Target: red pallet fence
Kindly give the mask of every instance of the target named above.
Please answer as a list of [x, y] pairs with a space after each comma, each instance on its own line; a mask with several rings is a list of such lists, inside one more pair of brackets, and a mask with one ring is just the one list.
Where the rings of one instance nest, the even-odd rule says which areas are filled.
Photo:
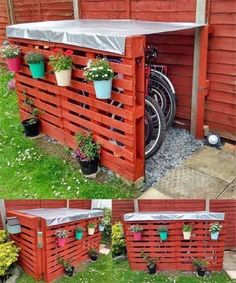
[[[28, 68], [25, 64], [16, 76], [16, 87], [19, 99], [19, 103], [21, 119], [28, 118], [30, 109], [24, 103], [25, 94], [29, 97], [34, 99], [35, 106], [41, 111], [41, 132], [72, 148], [76, 147], [74, 135], [80, 132], [92, 131], [97, 142], [102, 146], [101, 157], [101, 164], [114, 171], [128, 180], [135, 181], [144, 176], [144, 53], [145, 37], [140, 36], [127, 38], [125, 56], [120, 56], [115, 54], [67, 45], [29, 40], [17, 39], [13, 41], [21, 46], [23, 55], [28, 51], [32, 51], [36, 48], [47, 57], [52, 54], [53, 49], [57, 47], [65, 50], [69, 48], [74, 51], [73, 59], [74, 67], [72, 78], [71, 86], [67, 88], [57, 86], [55, 76], [47, 72], [45, 78], [38, 80], [32, 79]], [[112, 58], [121, 59], [122, 63], [110, 63], [114, 72], [122, 74], [124, 78], [114, 79], [114, 86], [124, 89], [122, 93], [115, 91], [112, 92], [112, 100], [116, 102], [111, 105], [111, 101], [101, 101], [96, 99], [93, 84], [84, 82], [83, 69], [90, 58], [94, 58], [98, 55], [103, 55], [112, 56]], [[124, 106], [122, 107], [115, 106], [120, 103]], [[120, 118], [115, 120], [114, 115]], [[47, 66], [47, 71], [51, 70]]]
[[[89, 222], [98, 223], [99, 219], [98, 217], [74, 221], [63, 224], [48, 226], [46, 224], [46, 220], [39, 217], [29, 215], [14, 211], [7, 211], [7, 216], [15, 216], [19, 219], [21, 226], [21, 234], [11, 235], [11, 239], [15, 241], [16, 245], [20, 247], [19, 263], [23, 270], [37, 280], [41, 279], [47, 282], [50, 282], [58, 278], [64, 274], [63, 267], [56, 260], [61, 257], [75, 266], [88, 259], [88, 249], [92, 247], [98, 249], [101, 241], [101, 233], [96, 229], [95, 235], [88, 236], [86, 228]], [[55, 231], [59, 229], [59, 228], [68, 230], [70, 234], [67, 239], [67, 243], [65, 247], [57, 247], [55, 236]], [[84, 227], [85, 231], [82, 240], [76, 240], [74, 234], [75, 229], [77, 225]], [[38, 245], [37, 238], [37, 232], [43, 232], [43, 246], [41, 249]]]

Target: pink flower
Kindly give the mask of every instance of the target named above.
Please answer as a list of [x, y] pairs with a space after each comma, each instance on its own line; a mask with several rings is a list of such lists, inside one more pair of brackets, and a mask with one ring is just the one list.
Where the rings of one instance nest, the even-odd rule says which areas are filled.
[[68, 56], [69, 56], [73, 55], [73, 51], [68, 49], [69, 50], [66, 50], [64, 54]]
[[53, 51], [53, 52], [57, 53], [55, 52], [61, 52], [61, 49], [59, 48], [54, 48]]
[[8, 83], [7, 86], [10, 90], [14, 90], [15, 88], [15, 83], [16, 83], [15, 79], [11, 79]]

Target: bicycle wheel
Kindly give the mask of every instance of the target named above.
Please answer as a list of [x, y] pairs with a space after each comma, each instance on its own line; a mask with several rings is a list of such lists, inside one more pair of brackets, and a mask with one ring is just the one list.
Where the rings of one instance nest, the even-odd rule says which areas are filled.
[[145, 146], [149, 144], [151, 142], [153, 135], [153, 125], [151, 116], [148, 111], [145, 111], [145, 117], [144, 121], [145, 127]]
[[151, 70], [150, 77], [150, 84], [149, 88], [154, 89], [156, 90], [148, 93], [155, 99], [158, 104], [159, 100], [157, 96], [153, 95], [154, 94], [158, 92], [159, 92], [160, 95], [164, 95], [166, 99], [166, 106], [163, 110], [165, 116], [166, 122], [166, 127], [169, 128], [173, 123], [175, 117], [176, 111], [176, 99], [174, 89], [172, 84], [170, 85], [171, 82], [169, 80], [165, 75], [155, 70]]
[[164, 140], [166, 132], [166, 126], [165, 117], [163, 112], [158, 104], [152, 97], [146, 95], [145, 99], [145, 103], [146, 111], [150, 114], [152, 122], [153, 130], [153, 135], [151, 140], [145, 147], [145, 158], [148, 159], [154, 155], [158, 150], [161, 146]]

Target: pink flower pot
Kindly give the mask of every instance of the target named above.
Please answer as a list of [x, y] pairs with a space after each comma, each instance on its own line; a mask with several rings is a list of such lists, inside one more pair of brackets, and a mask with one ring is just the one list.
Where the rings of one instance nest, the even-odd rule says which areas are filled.
[[57, 243], [58, 247], [62, 247], [66, 245], [66, 238], [57, 238]]
[[142, 237], [142, 232], [137, 232], [135, 233], [134, 234], [134, 240], [136, 241], [140, 241]]
[[21, 58], [19, 57], [15, 57], [17, 58], [10, 58], [6, 59], [6, 63], [7, 61], [9, 71], [14, 72], [16, 72], [20, 70], [21, 64]]

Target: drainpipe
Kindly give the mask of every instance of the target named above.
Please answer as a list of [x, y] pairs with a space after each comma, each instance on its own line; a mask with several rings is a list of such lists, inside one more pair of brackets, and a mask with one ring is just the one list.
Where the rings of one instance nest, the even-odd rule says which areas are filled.
[[74, 19], [78, 19], [80, 18], [79, 14], [80, 16], [80, 11], [79, 7], [80, 5], [79, 4], [80, 0], [73, 0], [73, 5], [74, 15]]
[[12, 0], [7, 0], [7, 9], [9, 21], [10, 24], [12, 25], [16, 23], [14, 13], [14, 8]]

